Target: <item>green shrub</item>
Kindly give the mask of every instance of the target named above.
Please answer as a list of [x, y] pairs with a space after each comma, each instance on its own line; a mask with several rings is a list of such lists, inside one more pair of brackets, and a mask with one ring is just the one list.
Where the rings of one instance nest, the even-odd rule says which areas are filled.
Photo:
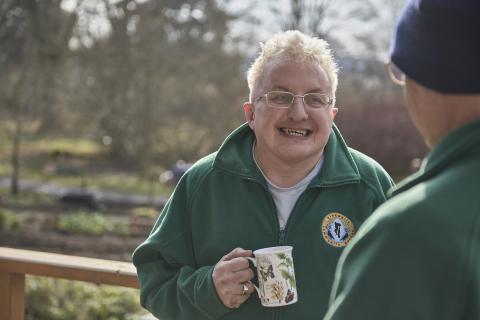
[[125, 224], [116, 224], [113, 226], [112, 233], [113, 233], [117, 235], [124, 236], [130, 236], [130, 234], [131, 234], [129, 225]]
[[133, 215], [137, 217], [154, 218], [155, 218], [159, 215], [159, 211], [157, 209], [149, 207], [139, 207], [132, 210]]
[[91, 213], [83, 211], [79, 211], [77, 212], [61, 216], [57, 224], [57, 229], [66, 232], [76, 234], [101, 235], [106, 232], [113, 230], [114, 226], [112, 222], [103, 215], [99, 213], [95, 212]]
[[20, 226], [20, 222], [16, 215], [13, 211], [6, 209], [0, 208], [0, 229], [18, 229]]
[[138, 290], [134, 289], [91, 284], [82, 282], [38, 277], [27, 277], [26, 286], [26, 320], [40, 320], [44, 319], [53, 320], [66, 320], [70, 319], [81, 320], [103, 320], [138, 319], [141, 315], [147, 313], [141, 307], [139, 303], [139, 294]]
[[95, 212], [91, 213], [83, 211], [80, 211], [61, 216], [56, 226], [57, 229], [64, 232], [75, 234], [82, 234], [98, 236], [110, 231], [113, 234], [123, 236], [130, 236], [131, 232], [128, 224], [122, 223], [115, 223], [101, 213]]

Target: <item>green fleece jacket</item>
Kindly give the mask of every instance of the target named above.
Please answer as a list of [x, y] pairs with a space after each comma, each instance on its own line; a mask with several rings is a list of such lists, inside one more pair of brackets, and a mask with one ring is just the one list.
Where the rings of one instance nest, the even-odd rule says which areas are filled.
[[[277, 319], [317, 319], [326, 312], [336, 264], [342, 249], [342, 243], [386, 198], [385, 194], [392, 184], [391, 178], [376, 162], [364, 155], [346, 146], [338, 130], [334, 126], [325, 150], [323, 167], [298, 200], [283, 232], [280, 232], [275, 205], [264, 178], [254, 163], [251, 149], [256, 136], [245, 123], [231, 134], [217, 152], [200, 160], [183, 176], [166, 205], [147, 240], [138, 247], [133, 255], [133, 262], [137, 268], [141, 289], [141, 304], [162, 320], [175, 319], [195, 320], [210, 319], [244, 319], [254, 320]], [[292, 245], [299, 302], [288, 306], [272, 308], [262, 307], [256, 292], [236, 310], [224, 306], [217, 295], [212, 279], [212, 271], [215, 264], [226, 254], [237, 247], [253, 250], [278, 245]], [[328, 232], [322, 235], [322, 224], [329, 213], [339, 213], [353, 224], [353, 228], [338, 223], [337, 237]]]
[[395, 320], [416, 319], [431, 320], [464, 319], [480, 319], [480, 121], [467, 125], [452, 132], [437, 145], [423, 164], [420, 172], [401, 184], [395, 192], [395, 196], [379, 208], [363, 225], [354, 241], [347, 247], [340, 261], [332, 294], [331, 306], [326, 319], [344, 320], [349, 319], [369, 320], [384, 319]]

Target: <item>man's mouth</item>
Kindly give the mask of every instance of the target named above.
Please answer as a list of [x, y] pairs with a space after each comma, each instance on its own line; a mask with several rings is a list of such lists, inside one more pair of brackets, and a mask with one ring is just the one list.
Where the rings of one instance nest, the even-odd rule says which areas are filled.
[[283, 133], [290, 136], [303, 137], [308, 135], [312, 132], [310, 130], [302, 129], [295, 129], [283, 127], [279, 129], [282, 133]]

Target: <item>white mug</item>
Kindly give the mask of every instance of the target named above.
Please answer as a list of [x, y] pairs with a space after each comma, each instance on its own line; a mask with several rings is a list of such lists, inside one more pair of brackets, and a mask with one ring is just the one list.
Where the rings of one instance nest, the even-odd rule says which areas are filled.
[[279, 246], [260, 249], [253, 252], [255, 258], [248, 258], [253, 263], [257, 270], [259, 287], [254, 286], [264, 307], [274, 307], [283, 306], [295, 303], [298, 299], [292, 254], [293, 247], [289, 246]]

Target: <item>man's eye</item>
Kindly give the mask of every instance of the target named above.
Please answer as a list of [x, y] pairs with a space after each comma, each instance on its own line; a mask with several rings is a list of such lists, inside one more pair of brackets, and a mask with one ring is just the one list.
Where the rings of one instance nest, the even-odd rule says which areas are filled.
[[279, 94], [277, 95], [273, 95], [270, 100], [275, 103], [284, 104], [289, 104], [291, 100], [291, 96], [287, 94]]
[[305, 98], [307, 98], [306, 100], [307, 104], [320, 105], [324, 105], [328, 104], [328, 97], [327, 97], [323, 95], [310, 95]]

